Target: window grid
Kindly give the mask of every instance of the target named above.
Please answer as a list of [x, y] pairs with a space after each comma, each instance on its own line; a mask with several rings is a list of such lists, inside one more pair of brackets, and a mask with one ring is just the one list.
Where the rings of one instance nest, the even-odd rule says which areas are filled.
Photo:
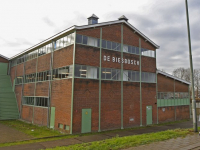
[[44, 107], [48, 107], [49, 103], [49, 99], [46, 97], [23, 97], [23, 105], [28, 105], [37, 106]]
[[[24, 62], [30, 60], [34, 59], [38, 57], [46, 54], [51, 53], [52, 49], [53, 51], [52, 43], [49, 43], [33, 51], [18, 58], [13, 59], [11, 62], [11, 67], [16, 66], [16, 65]], [[74, 38], [75, 34], [73, 33], [72, 33], [68, 35], [59, 39], [55, 42], [55, 50], [59, 49], [60, 48], [65, 47], [69, 45], [74, 43]]]
[[[91, 37], [78, 34], [76, 36], [76, 43], [92, 46], [96, 47], [100, 47], [100, 39]], [[116, 42], [110, 41], [109, 41], [102, 39], [102, 48], [116, 51], [120, 51], [121, 47], [121, 44]], [[139, 47], [132, 46], [124, 44], [123, 45], [123, 52], [125, 52], [139, 55]], [[141, 48], [141, 55], [155, 58], [155, 51], [146, 49], [145, 48]]]
[[174, 92], [176, 93], [170, 92], [158, 92], [158, 99], [182, 99], [189, 98], [189, 93], [187, 92]]

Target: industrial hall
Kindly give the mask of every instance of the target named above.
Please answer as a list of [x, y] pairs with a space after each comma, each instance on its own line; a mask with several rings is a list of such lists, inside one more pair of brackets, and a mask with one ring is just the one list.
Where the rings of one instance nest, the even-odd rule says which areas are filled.
[[128, 20], [124, 15], [117, 19], [117, 20], [99, 23], [97, 16], [93, 14], [88, 18], [88, 24], [81, 26], [72, 26], [18, 54], [10, 58], [0, 55], [0, 74], [1, 78], [0, 91], [0, 120], [13, 119], [20, 119], [35, 124], [45, 126], [71, 134], [93, 132], [99, 132], [109, 130], [129, 128], [137, 126], [143, 126], [165, 122], [191, 118], [190, 117], [189, 83], [166, 73], [156, 69], [156, 52], [159, 46], [128, 22]]

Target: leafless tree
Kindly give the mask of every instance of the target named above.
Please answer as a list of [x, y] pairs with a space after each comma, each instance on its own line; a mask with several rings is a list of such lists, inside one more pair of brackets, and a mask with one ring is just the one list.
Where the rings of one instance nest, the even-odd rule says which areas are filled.
[[[190, 82], [191, 82], [190, 75], [190, 68], [185, 68], [179, 67], [181, 68], [174, 69], [174, 72], [173, 70], [172, 74], [177, 77], [187, 81]], [[198, 92], [200, 88], [200, 83], [199, 85], [200, 77], [200, 69], [194, 69], [194, 86], [197, 92], [197, 96], [198, 96]]]

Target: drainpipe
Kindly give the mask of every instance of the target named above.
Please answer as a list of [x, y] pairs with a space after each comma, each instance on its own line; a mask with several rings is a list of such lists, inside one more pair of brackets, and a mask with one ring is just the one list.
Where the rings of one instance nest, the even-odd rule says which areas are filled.
[[142, 126], [142, 94], [141, 81], [141, 40], [139, 37], [139, 49], [140, 57], [139, 55], [140, 63], [139, 61], [140, 65], [140, 126]]
[[123, 62], [122, 64], [123, 56], [123, 24], [121, 24], [121, 129], [123, 129]]
[[38, 53], [37, 51], [37, 55], [36, 66], [36, 71], [35, 80], [34, 93], [34, 101], [33, 110], [32, 123], [34, 123], [34, 109], [36, 105], [36, 96], [35, 98], [36, 94], [36, 87], [37, 77], [37, 73], [38, 59]]
[[102, 53], [102, 28], [100, 28], [100, 60], [99, 75], [99, 127], [98, 132], [102, 131], [101, 130], [101, 63], [102, 59], [101, 61]]
[[73, 55], [73, 66], [72, 81], [72, 88], [71, 103], [71, 122], [70, 129], [71, 127], [70, 131], [70, 134], [72, 134], [73, 126], [73, 107], [74, 93], [74, 83], [75, 69], [75, 53], [76, 39], [76, 29], [74, 32], [74, 40]]

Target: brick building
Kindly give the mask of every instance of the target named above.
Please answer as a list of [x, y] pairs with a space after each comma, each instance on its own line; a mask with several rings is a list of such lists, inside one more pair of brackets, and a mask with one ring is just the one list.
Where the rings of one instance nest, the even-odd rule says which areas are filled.
[[[20, 118], [26, 121], [71, 133], [77, 133], [94, 132], [106, 130], [127, 128], [135, 126], [143, 126], [160, 122], [174, 120], [172, 116], [167, 115], [163, 113], [168, 111], [172, 112], [176, 110], [176, 119], [182, 119], [181, 114], [182, 107], [189, 108], [188, 104], [185, 106], [173, 106], [163, 105], [162, 95], [158, 102], [156, 90], [159, 92], [173, 92], [173, 86], [169, 85], [167, 90], [162, 84], [168, 84], [176, 82], [177, 88], [180, 88], [180, 92], [188, 92], [188, 84], [185, 84], [186, 88], [181, 87], [182, 84], [173, 80], [168, 83], [164, 83], [163, 73], [158, 75], [158, 82], [162, 83], [157, 88], [156, 63], [156, 49], [160, 48], [152, 41], [128, 22], [128, 20], [124, 15], [115, 21], [98, 23], [98, 16], [92, 15], [88, 20], [88, 25], [80, 26], [73, 26], [38, 44], [11, 58], [9, 62], [9, 72], [17, 100]], [[164, 119], [160, 116], [165, 115]]]

